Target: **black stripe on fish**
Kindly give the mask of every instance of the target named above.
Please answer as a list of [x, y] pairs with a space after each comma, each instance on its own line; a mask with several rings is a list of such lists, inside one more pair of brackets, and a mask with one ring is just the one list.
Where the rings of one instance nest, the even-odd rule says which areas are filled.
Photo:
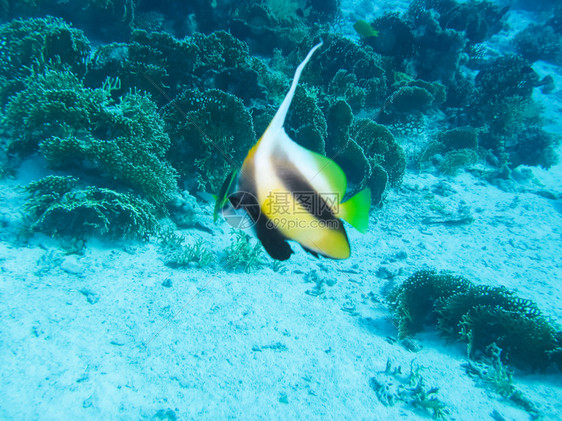
[[275, 226], [268, 217], [261, 212], [260, 206], [257, 200], [253, 169], [246, 169], [239, 174], [239, 180], [238, 191], [229, 196], [229, 200], [235, 209], [244, 209], [248, 214], [254, 223], [254, 230], [258, 239], [262, 244], [267, 253], [274, 259], [283, 261], [289, 259], [293, 252], [286, 238]]
[[[315, 191], [311, 184], [302, 176], [297, 167], [292, 164], [288, 159], [282, 156], [283, 164], [273, 166], [277, 168], [276, 173], [288, 191], [292, 194], [294, 199], [310, 214], [320, 221], [330, 223], [335, 223], [338, 227], [341, 222], [334, 214], [327, 201], [319, 193]], [[338, 206], [341, 198], [335, 197]]]

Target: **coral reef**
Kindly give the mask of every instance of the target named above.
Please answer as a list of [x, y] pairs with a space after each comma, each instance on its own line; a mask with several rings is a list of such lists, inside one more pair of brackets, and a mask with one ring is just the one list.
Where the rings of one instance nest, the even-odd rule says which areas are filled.
[[[5, 0], [4, 5], [0, 4], [0, 16], [7, 18], [24, 18], [32, 16], [55, 16], [60, 17], [76, 26], [82, 28], [92, 38], [105, 40], [125, 39], [130, 33], [135, 15], [135, 11], [139, 0], [74, 0], [70, 2], [66, 0], [23, 0], [13, 1]], [[103, 25], [95, 24], [104, 21]]]
[[403, 337], [421, 330], [428, 324], [436, 325], [443, 334], [460, 340], [467, 343], [468, 354], [472, 358], [487, 354], [493, 343], [501, 349], [503, 361], [522, 368], [544, 370], [551, 364], [560, 365], [560, 354], [562, 350], [561, 333], [548, 318], [541, 313], [534, 302], [517, 297], [513, 292], [501, 287], [477, 286], [467, 279], [447, 272], [419, 271], [413, 275], [389, 294], [389, 300], [398, 327], [399, 335]]
[[517, 56], [511, 55], [505, 55], [497, 58], [486, 65], [477, 75], [475, 79], [475, 85], [478, 91], [479, 95], [478, 101], [482, 103], [496, 101], [508, 97], [516, 97], [527, 99], [531, 96], [532, 92], [538, 81], [538, 76], [536, 73], [525, 60]]
[[116, 182], [125, 187], [131, 187], [159, 206], [166, 202], [176, 187], [175, 172], [164, 159], [170, 140], [164, 130], [164, 124], [157, 112], [156, 106], [146, 95], [133, 92], [125, 94], [116, 104], [110, 97], [112, 83], [108, 82], [102, 88], [94, 89], [85, 88], [72, 73], [48, 70], [44, 73], [30, 77], [24, 90], [11, 97], [6, 109], [5, 122], [11, 127], [13, 140], [11, 149], [25, 155], [38, 149], [53, 168], [71, 169], [77, 172], [86, 172], [101, 177], [110, 185]]
[[241, 100], [234, 96], [218, 90], [210, 90], [203, 92], [196, 90], [185, 90], [173, 102], [164, 107], [163, 113], [167, 131], [170, 135], [172, 146], [169, 158], [182, 177], [187, 178], [196, 175], [196, 188], [218, 192], [224, 178], [232, 169], [240, 166], [248, 150], [256, 142], [252, 119]]
[[258, 75], [252, 66], [259, 66], [259, 59], [250, 59], [247, 45], [223, 30], [206, 35], [198, 33], [190, 37], [180, 40], [165, 32], [148, 32], [144, 30], [136, 30], [132, 32], [129, 44], [115, 43], [100, 46], [94, 53], [91, 68], [86, 79], [86, 84], [95, 86], [109, 76], [119, 78], [123, 85], [118, 93], [126, 92], [132, 88], [137, 88], [153, 93], [154, 98], [162, 106], [184, 90], [196, 88], [205, 89], [213, 87], [221, 88], [236, 94], [241, 94], [245, 100], [264, 97], [263, 87], [259, 85]]
[[501, 9], [493, 3], [486, 0], [482, 1], [458, 2], [454, 0], [423, 0], [426, 9], [434, 9], [438, 14], [438, 21], [442, 29], [449, 28], [463, 32], [467, 39], [473, 43], [480, 43], [484, 41], [500, 31], [505, 25], [505, 15], [509, 8], [507, 7]]
[[429, 143], [418, 158], [420, 166], [425, 162], [432, 160], [438, 162], [439, 170], [443, 173], [449, 175], [456, 175], [459, 169], [476, 163], [478, 159], [478, 138], [477, 131], [473, 128], [469, 126], [465, 126], [437, 133], [437, 139]]
[[26, 78], [36, 72], [41, 72], [48, 66], [53, 66], [73, 72], [79, 76], [83, 76], [86, 71], [86, 61], [90, 52], [90, 43], [81, 30], [73, 28], [59, 18], [49, 17], [45, 18], [16, 19], [0, 27], [0, 105], [4, 107], [9, 97], [24, 88]]
[[413, 57], [414, 51], [414, 35], [409, 25], [396, 13], [385, 13], [384, 15], [375, 19], [370, 25], [379, 33], [376, 37], [370, 37], [362, 39], [364, 43], [371, 46], [374, 51], [384, 56], [391, 56], [398, 60], [398, 65], [400, 65], [402, 60]]
[[287, 132], [293, 140], [305, 147], [319, 153], [325, 153], [325, 141], [327, 134], [327, 123], [323, 113], [317, 103], [316, 95], [312, 92], [304, 87], [298, 86], [287, 117]]
[[298, 43], [307, 38], [308, 30], [302, 19], [297, 16], [298, 7], [295, 7], [295, 1], [274, 1], [277, 7], [272, 8], [266, 3], [260, 3], [252, 1], [242, 2], [227, 23], [229, 31], [237, 38], [248, 43], [252, 51], [259, 54], [270, 55], [276, 47], [286, 53], [295, 49]]
[[562, 63], [562, 33], [556, 31], [552, 26], [548, 25], [530, 24], [528, 27], [516, 34], [513, 40], [516, 50], [523, 58], [532, 62], [539, 60], [547, 61], [558, 64]]
[[154, 216], [155, 212], [154, 206], [148, 202], [130, 194], [120, 193], [109, 189], [93, 187], [80, 188], [78, 179], [68, 176], [49, 176], [26, 185], [26, 191], [31, 195], [25, 206], [26, 216], [30, 231], [39, 231], [52, 235], [66, 235], [78, 238], [83, 238], [94, 235], [105, 236], [112, 238], [128, 238], [145, 239], [156, 231], [158, 223]]
[[421, 80], [412, 80], [405, 75], [392, 85], [395, 90], [384, 105], [378, 117], [379, 121], [390, 122], [397, 120], [407, 119], [413, 115], [425, 114], [434, 110], [445, 101], [445, 86], [438, 82], [428, 82]]
[[549, 134], [542, 129], [542, 109], [531, 97], [535, 86], [539, 84], [538, 76], [525, 60], [517, 56], [508, 55], [499, 57], [486, 65], [475, 78], [475, 90], [472, 101], [468, 109], [468, 118], [472, 126], [480, 129], [480, 146], [489, 151], [495, 156], [499, 165], [508, 165], [512, 168], [522, 164], [539, 165], [548, 168], [556, 163], [558, 158], [554, 152], [560, 138]]
[[360, 119], [354, 122], [351, 132], [351, 136], [363, 149], [365, 154], [370, 161], [371, 165], [379, 165], [386, 171], [390, 185], [395, 186], [400, 184], [405, 171], [406, 162], [404, 153], [402, 148], [396, 141], [394, 137], [388, 129], [384, 126], [367, 119]]
[[[316, 89], [320, 89], [322, 94], [329, 93], [331, 98], [346, 100], [356, 113], [364, 108], [371, 108], [381, 106], [387, 96], [387, 87], [386, 74], [383, 68], [382, 58], [368, 46], [358, 44], [338, 34], [328, 33], [322, 33], [323, 46], [317, 53], [314, 60], [310, 63], [302, 77], [302, 83], [308, 83]], [[288, 57], [284, 64], [292, 71], [299, 62], [303, 55], [307, 53], [312, 46], [312, 40], [308, 39], [304, 42], [300, 43]]]

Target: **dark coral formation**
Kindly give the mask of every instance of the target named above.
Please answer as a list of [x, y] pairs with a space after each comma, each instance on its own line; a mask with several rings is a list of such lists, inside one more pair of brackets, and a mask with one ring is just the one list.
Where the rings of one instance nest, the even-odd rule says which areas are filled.
[[226, 174], [232, 169], [240, 166], [248, 149], [255, 143], [255, 135], [251, 116], [240, 99], [234, 96], [219, 90], [209, 90], [204, 92], [197, 90], [185, 90], [176, 99], [165, 107], [163, 112], [167, 130], [172, 140], [172, 146], [169, 158], [184, 178], [195, 175], [198, 188], [211, 191], [218, 191]]
[[562, 338], [561, 331], [547, 317], [543, 315], [534, 302], [517, 297], [513, 292], [501, 287], [493, 287], [476, 285], [467, 279], [447, 272], [418, 271], [390, 293], [389, 300], [398, 327], [399, 335], [403, 337], [422, 330], [427, 325], [434, 325], [445, 335], [467, 343], [469, 357], [475, 358], [488, 352], [493, 343], [501, 349], [504, 361], [519, 367], [535, 370], [545, 370], [550, 364], [556, 364], [561, 368]]
[[31, 195], [25, 206], [30, 230], [37, 230], [52, 235], [68, 235], [79, 238], [83, 238], [93, 235], [108, 236], [112, 238], [127, 238], [144, 239], [155, 232], [157, 228], [157, 222], [154, 205], [131, 194], [121, 193], [108, 189], [91, 186], [87, 187], [79, 187], [79, 180], [72, 177], [48, 176], [30, 184], [25, 188]]
[[108, 183], [117, 183], [134, 189], [156, 204], [163, 205], [175, 188], [175, 170], [163, 159], [170, 144], [169, 136], [164, 132], [164, 124], [157, 112], [155, 104], [144, 94], [131, 92], [121, 97], [117, 104], [110, 97], [111, 86], [107, 84], [100, 89], [86, 89], [74, 75], [66, 72], [48, 70], [43, 74], [30, 79], [25, 89], [11, 97], [6, 109], [5, 118], [11, 128], [13, 140], [12, 150], [25, 154], [39, 150], [53, 168], [70, 169], [100, 176]]
[[4, 106], [10, 96], [23, 88], [25, 78], [36, 72], [43, 72], [47, 66], [56, 66], [61, 69], [67, 69], [79, 76], [83, 76], [87, 69], [86, 60], [90, 52], [90, 43], [81, 31], [68, 25], [58, 18], [47, 17], [34, 19], [16, 19], [7, 24], [0, 27], [0, 64], [0, 106]]

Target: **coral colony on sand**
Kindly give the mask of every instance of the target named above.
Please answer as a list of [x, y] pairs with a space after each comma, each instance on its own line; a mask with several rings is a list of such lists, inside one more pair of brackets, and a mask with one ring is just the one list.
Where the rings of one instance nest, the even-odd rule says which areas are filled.
[[[533, 67], [537, 60], [562, 65], [562, 6], [551, 5], [546, 24], [529, 24], [509, 40], [511, 53], [486, 54], [486, 43], [506, 28], [510, 9], [489, 1], [413, 0], [404, 12], [387, 11], [370, 20], [357, 15], [344, 36], [340, 1], [295, 0], [231, 1], [50, 0], [0, 1], [0, 87], [0, 177], [16, 174], [23, 161], [32, 160], [43, 175], [23, 186], [24, 238], [40, 232], [53, 237], [85, 240], [93, 237], [158, 241], [167, 267], [180, 270], [213, 267], [233, 272], [251, 272], [270, 264], [262, 246], [236, 230], [225, 250], [217, 251], [203, 237], [189, 238], [177, 231], [192, 228], [215, 232], [200, 222], [204, 213], [194, 195], [218, 194], [228, 174], [242, 166], [249, 151], [267, 130], [290, 86], [294, 71], [310, 51], [314, 53], [295, 88], [283, 127], [289, 137], [325, 162], [332, 158], [347, 177], [345, 199], [370, 190], [367, 206], [382, 207], [391, 190], [401, 186], [408, 164], [416, 169], [452, 177], [478, 164], [486, 169], [483, 179], [504, 186], [514, 170], [522, 165], [550, 168], [558, 163], [560, 137], [548, 131], [536, 92], [551, 93], [555, 87], [552, 76], [541, 77]], [[503, 287], [483, 286], [450, 272], [417, 271], [389, 293], [388, 303], [401, 340], [432, 325], [443, 335], [467, 344], [467, 372], [538, 417], [540, 413], [513, 387], [510, 367], [532, 370], [562, 370], [562, 331], [536, 304]], [[407, 375], [388, 361], [386, 370], [367, 380], [380, 401], [387, 406], [401, 401], [437, 418], [447, 417], [448, 408], [437, 396], [437, 388], [426, 388], [420, 368], [413, 363]], [[307, 248], [313, 255], [331, 255]]]

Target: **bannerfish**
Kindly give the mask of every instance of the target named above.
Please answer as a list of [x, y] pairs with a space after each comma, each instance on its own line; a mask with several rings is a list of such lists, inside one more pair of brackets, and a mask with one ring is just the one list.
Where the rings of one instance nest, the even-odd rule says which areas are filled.
[[297, 68], [289, 91], [263, 135], [248, 153], [240, 170], [232, 173], [225, 181], [217, 197], [215, 219], [220, 211], [230, 224], [239, 228], [246, 228], [260, 240], [267, 253], [274, 259], [287, 260], [293, 252], [287, 240], [296, 241], [307, 251], [317, 257], [322, 256], [335, 259], [347, 259], [350, 255], [350, 245], [342, 220], [346, 220], [360, 232], [365, 233], [367, 229], [372, 192], [367, 188], [342, 203], [347, 187], [346, 176], [341, 168], [331, 159], [300, 146], [289, 137], [284, 129], [284, 122], [302, 71], [316, 50], [321, 47], [320, 43], [312, 48], [304, 60]]
[[357, 33], [364, 37], [368, 38], [369, 37], [377, 37], [380, 33], [372, 27], [372, 25], [367, 22], [363, 20], [358, 20], [353, 26], [353, 27]]

